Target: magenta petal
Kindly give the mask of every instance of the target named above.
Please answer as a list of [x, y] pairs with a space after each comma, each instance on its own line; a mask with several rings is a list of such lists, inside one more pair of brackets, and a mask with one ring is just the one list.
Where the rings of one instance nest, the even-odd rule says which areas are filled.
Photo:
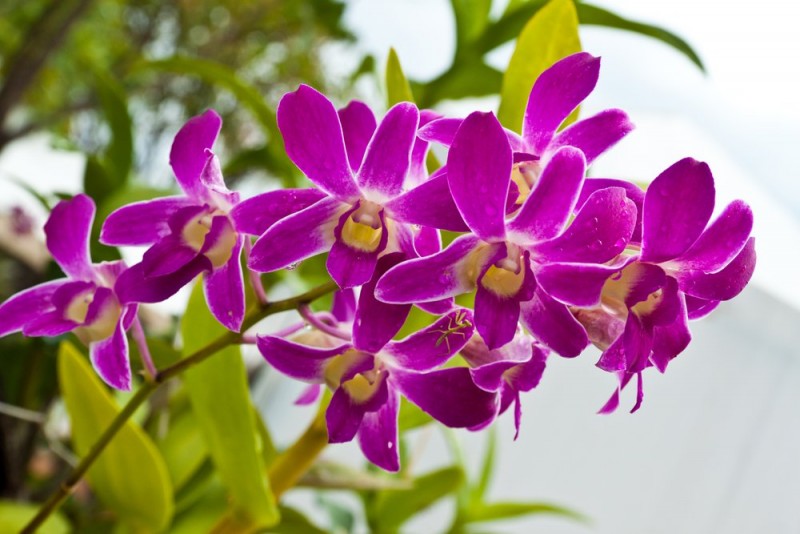
[[[421, 183], [426, 180], [428, 176], [427, 165], [427, 156], [429, 152], [429, 142], [417, 135], [415, 139], [411, 154], [411, 164], [408, 177], [407, 182], [412, 187]], [[420, 110], [419, 124], [420, 128], [434, 120], [441, 118], [441, 115], [431, 110]]]
[[684, 253], [698, 238], [705, 228], [713, 212], [715, 195], [714, 180], [708, 165], [690, 158], [686, 158], [677, 162], [660, 174], [650, 185], [646, 193], [643, 210], [642, 261], [661, 262], [673, 259]]
[[210, 272], [204, 279], [204, 289], [207, 303], [210, 311], [221, 324], [230, 330], [236, 332], [240, 330], [244, 316], [245, 298], [242, 268], [240, 259], [243, 242], [243, 238], [239, 236], [233, 248], [231, 257], [223, 266]]
[[341, 125], [350, 168], [353, 172], [357, 172], [361, 165], [369, 142], [375, 131], [377, 123], [373, 113], [369, 107], [361, 101], [353, 100], [346, 107], [338, 110], [338, 115]]
[[603, 287], [608, 278], [621, 270], [630, 259], [611, 265], [604, 265], [589, 263], [551, 263], [541, 266], [536, 273], [536, 279], [542, 289], [554, 298], [568, 305], [583, 307], [591, 307], [600, 303], [600, 298]]
[[52, 299], [58, 289], [69, 283], [69, 279], [59, 279], [32, 287], [14, 295], [0, 305], [0, 337], [16, 332], [21, 330], [26, 323], [35, 319], [53, 308]]
[[409, 260], [389, 270], [378, 282], [375, 292], [377, 298], [383, 302], [402, 303], [429, 302], [471, 291], [475, 286], [475, 281], [470, 279], [463, 263], [470, 253], [480, 244], [480, 239], [469, 234], [457, 238], [451, 245], [441, 252], [422, 258]]
[[520, 243], [538, 241], [554, 237], [562, 230], [571, 216], [584, 182], [585, 164], [584, 157], [580, 150], [570, 147], [564, 147], [554, 154], [544, 169], [537, 183], [516, 216], [508, 225], [508, 230], [515, 234], [511, 239]]
[[474, 333], [472, 313], [467, 309], [462, 308], [452, 311], [427, 327], [401, 340], [388, 342], [383, 352], [390, 355], [394, 364], [403, 368], [415, 371], [428, 371], [442, 365], [452, 356], [461, 350]]
[[347, 343], [336, 347], [323, 349], [299, 344], [282, 338], [271, 336], [257, 336], [256, 343], [258, 349], [266, 361], [282, 373], [299, 380], [319, 383], [324, 381], [324, 369], [328, 360], [343, 353], [352, 348], [351, 344]]
[[596, 58], [585, 52], [581, 52], [562, 59], [546, 70], [538, 77], [530, 93], [522, 125], [522, 136], [529, 147], [529, 151], [536, 155], [542, 155], [557, 129], [567, 116], [589, 95], [596, 85], [599, 74], [600, 58]]
[[384, 347], [402, 327], [411, 309], [411, 304], [388, 304], [377, 300], [374, 295], [375, 286], [378, 279], [392, 267], [401, 262], [406, 256], [401, 253], [393, 253], [383, 257], [378, 261], [372, 279], [362, 287], [360, 294], [353, 327], [353, 344], [356, 349], [375, 354]]
[[272, 226], [255, 243], [250, 255], [249, 268], [259, 272], [270, 272], [289, 266], [307, 258], [328, 250], [334, 241], [334, 228], [341, 213], [346, 209], [346, 205], [333, 198], [328, 197], [300, 211], [281, 220]]
[[479, 389], [472, 380], [470, 370], [465, 367], [452, 367], [426, 373], [401, 372], [393, 371], [392, 380], [404, 396], [434, 418], [449, 427], [473, 427], [481, 425], [494, 418], [497, 412], [499, 399], [496, 394]]
[[593, 116], [579, 121], [555, 135], [547, 150], [554, 150], [563, 146], [572, 146], [581, 150], [585, 156], [587, 165], [591, 164], [596, 158], [614, 145], [633, 130], [633, 125], [624, 111], [617, 109], [607, 109]]
[[505, 235], [505, 207], [508, 194], [512, 164], [512, 152], [505, 134], [500, 124], [492, 113], [474, 112], [466, 118], [458, 132], [448, 154], [447, 169], [449, 186], [456, 205], [464, 220], [477, 236], [486, 241], [502, 240]]
[[393, 220], [457, 232], [465, 232], [469, 230], [460, 213], [454, 201], [451, 193], [447, 174], [443, 172], [436, 174], [426, 181], [414, 188], [396, 197], [384, 205]]
[[378, 257], [384, 250], [388, 241], [389, 231], [385, 223], [384, 211], [379, 211], [379, 220], [381, 227], [380, 240], [375, 250], [369, 251], [352, 247], [342, 240], [342, 230], [343, 226], [357, 208], [357, 203], [355, 207], [341, 215], [334, 231], [335, 240], [332, 246], [325, 266], [333, 279], [343, 290], [365, 284], [373, 277]]
[[204, 113], [189, 120], [177, 134], [173, 142], [170, 154], [170, 163], [180, 186], [188, 196], [195, 198], [203, 198], [206, 193], [206, 189], [200, 179], [209, 157], [206, 151], [211, 149], [217, 137], [223, 121], [214, 110], [209, 110]]
[[294, 404], [301, 406], [309, 405], [313, 403], [318, 400], [322, 392], [322, 388], [321, 384], [315, 384], [309, 384], [306, 388], [296, 400]]
[[702, 299], [686, 294], [684, 294], [687, 310], [688, 319], [693, 320], [699, 319], [706, 316], [716, 309], [720, 303], [720, 301], [714, 300], [708, 300]]
[[537, 288], [532, 300], [521, 303], [521, 314], [522, 322], [535, 337], [545, 345], [564, 357], [577, 357], [590, 342], [584, 328], [573, 316], [565, 305], [554, 300], [542, 290]]
[[189, 246], [183, 243], [179, 237], [173, 234], [170, 234], [157, 242], [145, 251], [141, 264], [145, 272], [148, 277], [169, 275], [179, 270], [198, 256], [198, 252]]
[[121, 207], [110, 214], [103, 223], [100, 235], [100, 242], [107, 245], [146, 245], [154, 243], [170, 232], [168, 222], [171, 216], [180, 209], [193, 204], [192, 200], [186, 197], [165, 197], [147, 201], [134, 203]]
[[516, 331], [520, 313], [520, 303], [515, 297], [502, 297], [485, 288], [479, 282], [475, 298], [475, 323], [478, 331], [490, 350], [500, 347], [513, 339]]
[[38, 337], [42, 336], [49, 337], [53, 337], [58, 336], [70, 331], [79, 326], [79, 324], [63, 316], [63, 310], [55, 310], [43, 313], [25, 323], [22, 327], [22, 332], [25, 336], [34, 337]]
[[141, 262], [121, 273], [113, 289], [122, 304], [135, 302], [146, 303], [160, 302], [170, 297], [204, 271], [210, 271], [212, 267], [211, 263], [205, 256], [199, 255], [179, 269], [167, 275], [154, 277], [148, 277]]
[[365, 413], [358, 430], [358, 438], [361, 449], [367, 459], [374, 464], [389, 472], [399, 471], [398, 413], [399, 415], [400, 394], [393, 388], [389, 386], [387, 400], [377, 411]]
[[400, 193], [410, 165], [410, 157], [416, 134], [419, 117], [419, 113], [415, 105], [407, 102], [401, 102], [390, 109], [379, 125], [367, 149], [363, 163], [358, 173], [358, 184], [367, 197], [376, 201], [383, 201], [394, 197]]
[[590, 196], [568, 228], [559, 236], [550, 240], [535, 244], [532, 248], [537, 256], [551, 262], [569, 262], [602, 263], [612, 259], [622, 252], [628, 243], [634, 228], [636, 217], [636, 208], [634, 203], [626, 197], [625, 191], [621, 188], [613, 187], [597, 191]]
[[675, 318], [671, 323], [655, 327], [653, 337], [653, 348], [651, 358], [652, 361], [661, 372], [665, 371], [668, 363], [684, 350], [691, 341], [691, 334], [688, 327], [688, 321], [686, 305], [683, 298], [680, 298], [680, 308]]
[[442, 118], [430, 122], [420, 128], [418, 132], [418, 136], [426, 141], [438, 143], [448, 147], [452, 144], [457, 132], [464, 120], [457, 118]]
[[44, 228], [47, 247], [56, 262], [69, 277], [86, 280], [90, 280], [94, 278], [89, 251], [89, 238], [95, 214], [95, 205], [91, 198], [83, 194], [78, 194], [70, 200], [62, 200], [53, 209]]
[[674, 261], [679, 264], [681, 270], [701, 270], [705, 272], [714, 272], [720, 270], [735, 258], [745, 245], [749, 238], [753, 223], [753, 215], [749, 206], [742, 201], [738, 200], [729, 204], [719, 216], [700, 236], [688, 250]]
[[308, 178], [326, 192], [345, 201], [352, 201], [360, 196], [346, 154], [342, 129], [336, 110], [331, 102], [323, 95], [309, 86], [301, 85], [297, 91], [284, 95], [278, 106], [277, 115], [277, 122], [284, 139], [286, 151], [289, 157]]
[[125, 333], [120, 320], [117, 325], [112, 335], [107, 339], [90, 343], [90, 357], [93, 365], [101, 378], [109, 385], [114, 388], [127, 391], [131, 390], [131, 371], [128, 356], [128, 345]]
[[342, 443], [351, 441], [357, 433], [366, 412], [365, 406], [354, 402], [343, 388], [338, 388], [334, 393], [326, 412], [326, 419], [329, 443]]
[[594, 191], [611, 187], [620, 187], [624, 189], [627, 197], [636, 204], [637, 216], [634, 231], [631, 237], [632, 242], [641, 243], [642, 217], [642, 211], [645, 194], [643, 190], [633, 183], [622, 180], [603, 178], [590, 178], [585, 180], [581, 192], [577, 205], [579, 210]]
[[352, 322], [355, 316], [356, 308], [356, 297], [353, 289], [347, 289], [345, 290], [338, 290], [333, 293], [331, 312], [335, 319], [340, 322]]
[[323, 191], [313, 188], [305, 188], [303, 189], [283, 189], [260, 194], [239, 203], [231, 210], [230, 215], [234, 222], [237, 231], [246, 234], [259, 236], [280, 220], [306, 208], [326, 197]]
[[712, 274], [707, 274], [700, 271], [680, 271], [671, 273], [678, 279], [680, 289], [689, 295], [710, 301], [728, 300], [739, 294], [748, 283], [754, 271], [756, 262], [755, 240], [751, 237], [737, 256], [724, 269]]

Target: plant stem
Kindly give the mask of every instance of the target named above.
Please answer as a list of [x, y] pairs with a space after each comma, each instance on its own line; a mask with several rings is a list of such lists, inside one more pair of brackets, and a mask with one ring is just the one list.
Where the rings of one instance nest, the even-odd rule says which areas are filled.
[[[149, 397], [162, 384], [205, 360], [227, 346], [237, 343], [242, 339], [242, 333], [229, 332], [184, 359], [156, 373], [152, 380], [145, 381], [139, 389], [123, 408], [68, 477], [48, 499], [22, 531], [23, 534], [32, 533], [53, 513], [68, 496], [122, 427], [133, 414]], [[267, 316], [296, 308], [335, 290], [338, 286], [333, 282], [328, 282], [298, 296], [283, 300], [263, 304], [245, 318], [241, 331], [246, 330]], [[323, 433], [327, 444], [327, 436], [323, 423]], [[294, 448], [293, 446], [284, 455]]]

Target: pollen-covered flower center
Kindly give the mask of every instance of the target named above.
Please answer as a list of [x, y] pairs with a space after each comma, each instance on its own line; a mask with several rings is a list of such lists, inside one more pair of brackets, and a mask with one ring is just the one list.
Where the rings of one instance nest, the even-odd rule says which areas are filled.
[[511, 179], [517, 186], [519, 193], [516, 202], [517, 206], [523, 204], [538, 181], [541, 171], [541, 166], [538, 161], [526, 161], [514, 164], [512, 168]]
[[343, 225], [341, 232], [341, 237], [345, 244], [355, 249], [367, 252], [374, 252], [379, 247], [384, 229], [381, 220], [380, 215], [381, 207], [374, 203], [362, 200], [359, 206], [346, 220]]
[[513, 256], [509, 255], [501, 260], [490, 266], [484, 275], [481, 281], [483, 287], [501, 297], [512, 297], [518, 293], [524, 281], [525, 274], [525, 270], [522, 265], [522, 257], [517, 250]]
[[[231, 223], [224, 225], [222, 231], [211, 235], [211, 231], [215, 221], [219, 217], [228, 217], [224, 212], [217, 210], [212, 212], [204, 212], [191, 219], [184, 227], [182, 231], [182, 241], [197, 252], [202, 252], [210, 261], [215, 269], [225, 265], [230, 258], [238, 236]], [[206, 243], [211, 238], [214, 242]]]

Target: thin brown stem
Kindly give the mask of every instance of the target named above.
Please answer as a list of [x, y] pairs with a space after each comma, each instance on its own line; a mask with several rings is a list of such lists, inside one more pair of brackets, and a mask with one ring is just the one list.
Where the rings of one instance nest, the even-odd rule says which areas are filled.
[[[34, 532], [60, 505], [69, 495], [75, 486], [91, 467], [110, 442], [133, 414], [149, 397], [162, 384], [177, 376], [186, 370], [197, 365], [227, 346], [240, 342], [242, 333], [229, 332], [180, 361], [160, 371], [150, 380], [144, 382], [140, 388], [117, 415], [69, 476], [52, 494], [22, 531], [25, 534]], [[328, 282], [296, 297], [268, 303], [259, 307], [246, 317], [243, 324], [242, 331], [246, 330], [267, 316], [297, 308], [337, 289], [336, 283]]]

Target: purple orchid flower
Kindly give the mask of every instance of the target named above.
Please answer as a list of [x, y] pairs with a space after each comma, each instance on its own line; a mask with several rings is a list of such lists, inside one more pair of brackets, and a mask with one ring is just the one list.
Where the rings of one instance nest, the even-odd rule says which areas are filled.
[[[619, 109], [609, 109], [579, 121], [558, 132], [558, 128], [563, 122], [593, 90], [599, 78], [600, 59], [582, 51], [566, 57], [552, 65], [539, 76], [531, 89], [522, 124], [522, 135], [505, 130], [515, 154], [515, 173], [512, 187], [519, 196], [518, 205], [524, 201], [550, 158], [562, 147], [571, 146], [580, 149], [584, 154], [587, 166], [631, 131], [633, 126], [625, 112]], [[451, 147], [463, 119], [445, 118], [433, 121], [420, 129], [419, 137]]]
[[89, 240], [95, 213], [95, 205], [90, 197], [80, 194], [68, 201], [61, 201], [55, 206], [45, 226], [47, 248], [67, 277], [35, 286], [13, 296], [0, 305], [0, 336], [20, 331], [27, 336], [57, 336], [71, 331], [89, 347], [92, 364], [102, 379], [113, 388], [124, 390], [131, 390], [131, 371], [128, 356], [128, 343], [125, 333], [136, 316], [136, 306], [123, 304], [114, 292], [114, 284], [126, 267], [122, 261], [92, 264], [89, 253]]
[[554, 300], [536, 284], [535, 273], [541, 266], [553, 262], [585, 262], [602, 263], [615, 257], [627, 246], [636, 218], [636, 208], [620, 187], [603, 189], [591, 194], [568, 227], [584, 180], [585, 162], [581, 150], [564, 146], [553, 155], [524, 203], [509, 220], [507, 202], [512, 172], [512, 151], [505, 133], [493, 114], [476, 112], [467, 117], [459, 129], [448, 155], [446, 178], [458, 211], [472, 233], [459, 237], [444, 251], [422, 258], [409, 260], [391, 269], [377, 284], [377, 299], [392, 303], [424, 302], [475, 291], [475, 317], [477, 330], [490, 349], [499, 348], [514, 337], [519, 319], [546, 346], [567, 357], [577, 356], [589, 342], [583, 327], [576, 321], [565, 305]]
[[327, 336], [322, 346], [308, 346], [274, 336], [257, 337], [258, 348], [266, 360], [281, 372], [297, 379], [330, 387], [334, 392], [326, 414], [329, 439], [331, 443], [351, 441], [357, 434], [362, 451], [370, 461], [388, 471], [397, 471], [399, 467], [397, 420], [401, 394], [443, 424], [452, 427], [475, 427], [493, 419], [497, 411], [498, 396], [474, 385], [469, 369], [465, 367], [438, 368], [463, 347], [473, 332], [471, 312], [465, 309], [454, 309], [426, 328], [398, 341], [391, 340], [403, 324], [410, 310], [410, 305], [390, 305], [377, 301], [373, 294], [376, 279], [403, 258], [402, 254], [390, 254], [378, 260], [374, 278], [362, 287], [352, 328], [352, 339], [332, 347], [328, 344], [336, 337]]
[[513, 402], [514, 406], [515, 441], [518, 437], [522, 415], [520, 393], [530, 391], [538, 385], [544, 372], [549, 350], [540, 345], [519, 326], [513, 340], [498, 349], [490, 350], [479, 336], [474, 335], [460, 353], [470, 366], [473, 380], [478, 387], [490, 392], [500, 392], [500, 402], [498, 406], [498, 415], [504, 413]]
[[637, 397], [632, 412], [640, 408], [643, 396], [641, 371], [653, 365], [664, 373], [669, 362], [684, 350], [691, 338], [687, 321], [707, 315], [722, 301], [731, 299], [743, 290], [753, 274], [756, 258], [752, 231], [753, 215], [748, 205], [739, 200], [730, 203], [709, 226], [715, 202], [714, 181], [709, 166], [687, 157], [674, 164], [658, 176], [649, 187], [643, 200], [641, 245], [631, 245], [631, 255], [621, 257], [608, 265], [568, 265], [556, 263], [542, 267], [538, 279], [547, 292], [562, 302], [577, 307], [574, 311], [579, 321], [585, 325], [593, 342], [604, 350], [598, 364], [601, 369], [619, 374], [620, 384], [601, 412], [613, 412], [618, 407], [620, 390], [635, 376], [637, 380]]
[[[273, 225], [255, 242], [248, 265], [255, 271], [268, 272], [290, 266], [309, 257], [328, 251], [327, 268], [333, 279], [343, 288], [360, 286], [372, 277], [378, 257], [399, 250], [415, 256], [440, 250], [438, 234], [430, 228], [417, 231], [404, 224], [402, 214], [396, 218], [391, 202], [401, 196], [405, 187], [425, 181], [424, 160], [428, 143], [415, 137], [421, 114], [412, 103], [399, 103], [389, 110], [379, 125], [366, 104], [354, 102], [338, 112], [326, 96], [302, 84], [298, 90], [283, 97], [278, 108], [278, 121], [289, 157], [319, 189], [304, 190], [304, 200], [317, 200]], [[258, 211], [257, 204], [272, 202], [271, 196], [249, 201], [253, 208], [247, 211]], [[423, 113], [423, 121], [434, 117], [429, 113]]]
[[[211, 150], [221, 127], [221, 118], [212, 109], [189, 120], [176, 135], [170, 154], [170, 163], [184, 195], [129, 204], [111, 213], [103, 225], [99, 241], [108, 245], [150, 245], [141, 262], [128, 269], [117, 282], [116, 290], [122, 302], [159, 302], [171, 296], [201, 273], [207, 273], [203, 281], [207, 301], [212, 314], [228, 329], [238, 331], [243, 321], [245, 302], [240, 256], [244, 240], [230, 214], [239, 201], [238, 193], [229, 191], [224, 184], [218, 160]], [[253, 220], [252, 225], [263, 224], [263, 218]]]

